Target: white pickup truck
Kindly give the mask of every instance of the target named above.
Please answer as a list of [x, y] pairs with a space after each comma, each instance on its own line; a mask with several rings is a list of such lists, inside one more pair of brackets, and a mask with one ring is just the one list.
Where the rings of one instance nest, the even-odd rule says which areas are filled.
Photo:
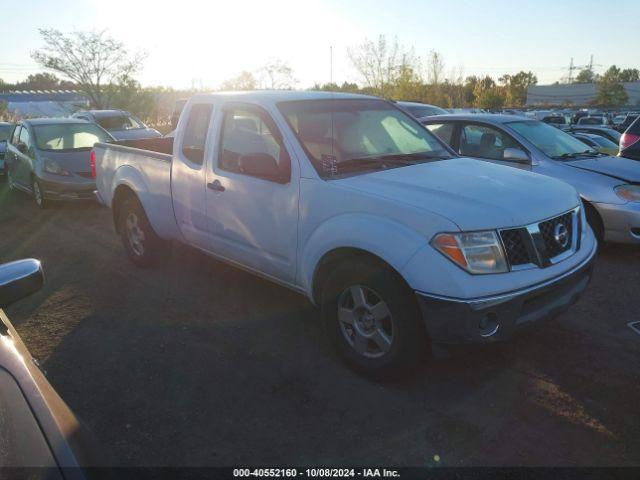
[[159, 139], [124, 145], [96, 144], [93, 154], [99, 201], [112, 208], [115, 227], [132, 262], [147, 267], [167, 259], [169, 240], [180, 241], [303, 294], [320, 307], [327, 331], [342, 356], [353, 367], [372, 376], [387, 376], [414, 363], [430, 343], [485, 342], [509, 336], [519, 326], [555, 314], [576, 301], [589, 282], [596, 245], [576, 191], [561, 181], [519, 170], [460, 157], [393, 103], [372, 97], [318, 92], [264, 92], [197, 95], [190, 99], [182, 112], [174, 139]]

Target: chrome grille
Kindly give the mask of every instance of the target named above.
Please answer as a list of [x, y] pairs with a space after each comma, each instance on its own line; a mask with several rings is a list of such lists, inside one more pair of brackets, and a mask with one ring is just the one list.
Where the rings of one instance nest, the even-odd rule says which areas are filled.
[[[539, 229], [544, 241], [548, 256], [552, 258], [572, 248], [573, 226], [573, 212], [569, 212], [565, 214], [546, 221], [539, 224]], [[564, 229], [564, 233], [567, 237], [566, 244], [564, 245], [558, 240], [556, 239], [557, 231], [562, 228]]]
[[526, 228], [518, 228], [501, 231], [501, 237], [509, 263], [513, 266], [524, 265], [532, 263], [526, 246], [526, 235], [528, 235]]
[[579, 238], [581, 233], [580, 210], [579, 207], [561, 215], [541, 222], [518, 228], [505, 229], [499, 231], [508, 261], [512, 270], [519, 270], [537, 266], [541, 268], [547, 267], [562, 260], [576, 252], [579, 248]]

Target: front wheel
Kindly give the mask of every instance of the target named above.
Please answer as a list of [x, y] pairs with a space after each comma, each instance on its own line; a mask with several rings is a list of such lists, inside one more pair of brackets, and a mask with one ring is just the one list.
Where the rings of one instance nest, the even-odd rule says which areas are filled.
[[119, 227], [122, 242], [130, 260], [138, 266], [146, 268], [156, 266], [166, 262], [170, 251], [170, 243], [158, 237], [153, 229], [147, 217], [141, 204], [137, 199], [132, 197], [125, 200], [120, 210]]
[[420, 360], [427, 346], [427, 339], [421, 324], [419, 309], [413, 293], [397, 273], [366, 258], [344, 262], [335, 268], [329, 275], [323, 287], [322, 298], [322, 316], [328, 334], [341, 357], [355, 370], [371, 378], [378, 380], [394, 377], [410, 372]]

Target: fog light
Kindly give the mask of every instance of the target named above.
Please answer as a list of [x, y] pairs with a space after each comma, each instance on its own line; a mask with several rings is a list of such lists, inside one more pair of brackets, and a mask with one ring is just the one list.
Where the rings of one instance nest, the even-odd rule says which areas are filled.
[[482, 337], [489, 337], [497, 333], [499, 328], [499, 324], [497, 314], [493, 312], [489, 312], [480, 319], [478, 325], [479, 330]]

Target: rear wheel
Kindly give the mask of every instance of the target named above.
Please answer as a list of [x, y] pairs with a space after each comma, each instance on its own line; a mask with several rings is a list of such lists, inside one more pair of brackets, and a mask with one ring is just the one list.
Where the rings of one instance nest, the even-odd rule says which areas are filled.
[[146, 215], [142, 206], [137, 198], [131, 197], [124, 200], [120, 209], [119, 228], [122, 242], [130, 260], [138, 266], [147, 268], [159, 265], [166, 261], [170, 252], [170, 243], [157, 236], [150, 223]]
[[322, 291], [322, 316], [328, 334], [338, 352], [348, 365], [357, 371], [373, 379], [386, 379], [408, 373], [419, 361], [426, 348], [427, 340], [422, 327], [418, 307], [413, 293], [395, 272], [368, 258], [362, 258], [345, 262], [337, 267], [329, 274]]

